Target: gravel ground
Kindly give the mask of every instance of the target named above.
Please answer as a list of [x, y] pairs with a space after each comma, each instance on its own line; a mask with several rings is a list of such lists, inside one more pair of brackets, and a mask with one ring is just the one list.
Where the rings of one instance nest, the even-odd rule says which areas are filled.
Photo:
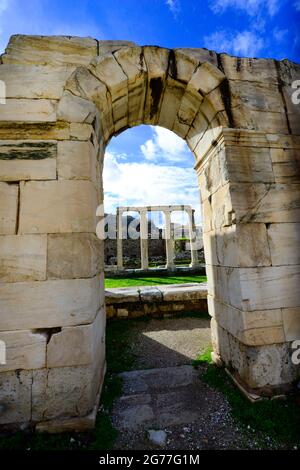
[[[225, 397], [219, 392], [211, 388], [201, 380], [201, 374], [205, 369], [205, 365], [199, 366], [197, 370], [191, 366], [191, 361], [210, 345], [209, 319], [193, 318], [175, 318], [162, 320], [153, 319], [148, 322], [135, 322], [132, 349], [136, 357], [136, 371], [121, 373], [124, 385], [122, 396], [116, 400], [113, 411], [113, 423], [120, 433], [114, 447], [121, 450], [132, 449], [198, 450], [203, 449], [237, 449], [274, 448], [275, 446], [271, 439], [258, 439], [251, 429], [242, 431], [231, 415], [229, 405]], [[152, 444], [148, 437], [148, 430], [163, 430], [166, 434], [166, 441], [163, 447]]]
[[[123, 374], [124, 390], [122, 395], [115, 404], [113, 414], [113, 424], [119, 431], [119, 436], [114, 448], [122, 450], [129, 449], [140, 449], [144, 450], [161, 448], [152, 444], [147, 437], [148, 431], [152, 429], [165, 431], [167, 436], [166, 444], [162, 447], [168, 450], [227, 449], [236, 449], [245, 448], [245, 439], [231, 417], [228, 403], [220, 393], [211, 389], [199, 379], [201, 370], [196, 370], [191, 366], [176, 366], [172, 368], [149, 369], [145, 371], [136, 371]], [[188, 368], [187, 371], [194, 375], [192, 380], [185, 376], [183, 380], [184, 373], [183, 368]], [[247, 447], [251, 448], [252, 444], [248, 439]], [[144, 379], [147, 373], [149, 378]]]
[[173, 366], [188, 364], [211, 345], [210, 320], [205, 318], [184, 317], [182, 318], [169, 318], [161, 320], [155, 319], [145, 322], [135, 322], [133, 325], [133, 334], [134, 340], [132, 346], [132, 352], [136, 358], [135, 365], [135, 369], [143, 369]]

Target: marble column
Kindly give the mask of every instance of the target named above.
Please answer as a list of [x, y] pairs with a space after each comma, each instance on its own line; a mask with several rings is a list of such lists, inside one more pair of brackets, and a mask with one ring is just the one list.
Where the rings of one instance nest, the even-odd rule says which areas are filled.
[[117, 212], [116, 216], [117, 222], [117, 228], [116, 232], [117, 240], [117, 269], [120, 270], [124, 269], [123, 264], [123, 234], [122, 219], [123, 211], [121, 208], [117, 208]]
[[141, 210], [139, 211], [140, 215], [140, 240], [141, 260], [141, 269], [148, 269], [149, 265], [148, 260], [148, 227], [147, 210], [145, 209], [146, 210]]
[[171, 227], [171, 210], [166, 210], [164, 211], [165, 219], [165, 229], [166, 251], [166, 255], [167, 259], [166, 268], [171, 270], [175, 268], [174, 261], [174, 243], [172, 238]]
[[191, 262], [190, 267], [195, 267], [199, 265], [198, 254], [196, 244], [196, 230], [194, 214], [194, 209], [190, 209], [192, 210], [186, 210], [186, 211], [188, 215], [189, 233], [190, 242], [191, 258]]

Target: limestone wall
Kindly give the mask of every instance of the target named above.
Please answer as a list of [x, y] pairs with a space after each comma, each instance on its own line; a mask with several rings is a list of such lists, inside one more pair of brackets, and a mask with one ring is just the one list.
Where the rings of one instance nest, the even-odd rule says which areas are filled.
[[0, 338], [7, 343], [7, 364], [0, 367], [0, 422], [1, 426], [39, 423], [39, 429], [48, 429], [58, 420], [66, 426], [80, 427], [94, 409], [101, 386], [105, 364], [105, 314], [103, 280], [103, 243], [96, 238], [96, 208], [103, 200], [102, 175], [104, 150], [108, 140], [130, 126], [149, 124], [165, 126], [185, 139], [195, 155], [205, 223], [204, 243], [208, 277], [208, 301], [212, 322], [215, 350], [248, 388], [266, 391], [288, 386], [299, 376], [299, 367], [291, 363], [291, 341], [300, 338], [300, 271], [299, 254], [300, 220], [299, 122], [300, 106], [292, 103], [292, 82], [300, 78], [300, 66], [291, 62], [260, 59], [242, 59], [202, 49], [183, 49], [169, 50], [152, 46], [141, 47], [125, 42], [63, 37], [13, 36], [0, 62], [0, 79], [6, 83], [6, 104], [0, 105]]

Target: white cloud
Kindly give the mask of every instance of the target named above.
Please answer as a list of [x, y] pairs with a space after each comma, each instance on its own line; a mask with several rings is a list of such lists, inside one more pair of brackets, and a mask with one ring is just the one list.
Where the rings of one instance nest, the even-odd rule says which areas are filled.
[[218, 31], [204, 38], [204, 43], [205, 47], [215, 50], [219, 52], [225, 52], [240, 56], [244, 56], [253, 57], [257, 55], [262, 50], [264, 46], [264, 42], [263, 38], [253, 32], [245, 30], [244, 32], [231, 33], [227, 31]]
[[156, 158], [156, 146], [153, 140], [151, 139], [150, 139], [145, 142], [145, 143], [141, 145], [141, 150], [143, 154], [147, 160], [155, 160]]
[[211, 8], [214, 13], [222, 13], [229, 8], [235, 8], [245, 12], [246, 13], [251, 16], [256, 16], [264, 7], [270, 16], [274, 16], [278, 11], [280, 7], [281, 0], [247, 0], [249, 1], [241, 0], [211, 0]]
[[294, 3], [294, 6], [297, 11], [300, 11], [300, 0], [296, 0]]
[[1, 14], [8, 9], [9, 5], [9, 0], [0, 0], [0, 14]]
[[105, 155], [103, 177], [105, 197], [104, 203], [106, 212], [114, 213], [117, 205], [150, 205], [189, 204], [196, 208], [198, 213], [198, 221], [200, 214], [200, 199], [197, 179], [196, 174], [192, 167], [188, 168], [183, 168], [170, 165], [160, 165], [148, 162], [144, 162], [138, 163], [125, 161], [117, 155], [107, 151]]
[[279, 43], [281, 43], [286, 37], [288, 33], [288, 31], [287, 29], [283, 29], [275, 28], [273, 31], [273, 36], [275, 40]]
[[152, 127], [153, 137], [145, 142], [140, 148], [143, 154], [147, 160], [152, 161], [166, 161], [181, 162], [190, 157], [190, 152], [184, 140], [179, 137], [174, 133], [164, 128], [157, 126]]
[[176, 17], [180, 10], [180, 1], [178, 0], [165, 0], [165, 2], [174, 16]]

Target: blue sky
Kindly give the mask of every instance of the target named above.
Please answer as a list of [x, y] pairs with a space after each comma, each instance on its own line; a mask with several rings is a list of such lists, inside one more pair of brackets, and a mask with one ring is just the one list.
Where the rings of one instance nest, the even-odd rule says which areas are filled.
[[[171, 48], [176, 47], [205, 47], [221, 52], [227, 52], [235, 55], [255, 57], [267, 57], [279, 59], [287, 58], [300, 63], [300, 0], [115, 0], [0, 0], [0, 52], [4, 50], [10, 35], [18, 33], [26, 34], [91, 36], [100, 39], [124, 39], [133, 41], [141, 45], [152, 44]], [[199, 208], [199, 199], [196, 176], [193, 170], [194, 158], [183, 143], [175, 135], [159, 129], [146, 126], [141, 126], [124, 133], [111, 141], [106, 156], [104, 182], [106, 193], [106, 210], [112, 210], [117, 203], [126, 204], [189, 203]]]

